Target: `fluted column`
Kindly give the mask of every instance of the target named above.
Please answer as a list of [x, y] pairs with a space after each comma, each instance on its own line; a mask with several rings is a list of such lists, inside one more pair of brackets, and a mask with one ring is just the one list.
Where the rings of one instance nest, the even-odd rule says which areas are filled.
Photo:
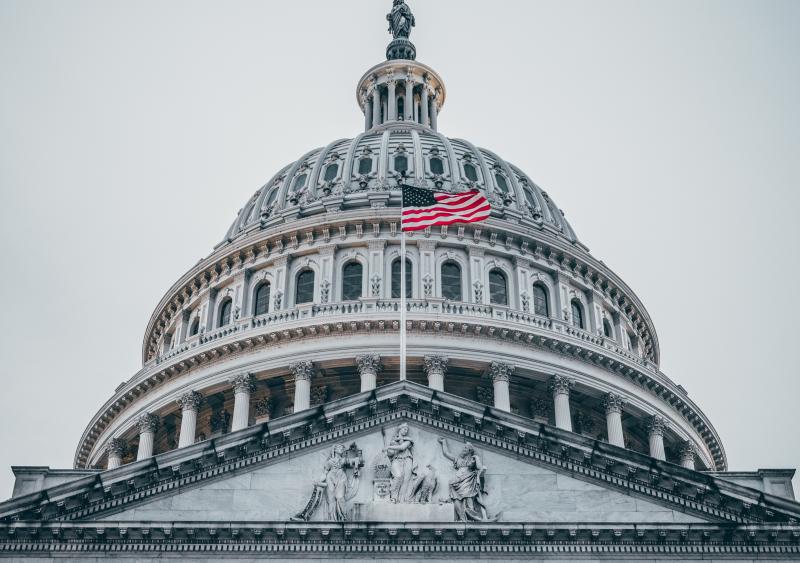
[[493, 383], [494, 399], [494, 407], [507, 412], [511, 411], [509, 385], [510, 377], [515, 370], [515, 366], [509, 364], [498, 362], [492, 362], [488, 371]]
[[420, 107], [421, 105], [421, 121], [422, 125], [427, 126], [429, 125], [429, 94], [427, 86], [424, 85], [422, 89], [421, 96]]
[[696, 450], [694, 445], [689, 441], [685, 441], [681, 448], [681, 466], [685, 468], [694, 470], [696, 467], [695, 463], [696, 455]]
[[250, 403], [251, 393], [256, 389], [252, 374], [246, 373], [237, 376], [230, 380], [230, 384], [234, 387], [234, 411], [232, 421], [231, 432], [245, 428], [249, 425]]
[[553, 393], [555, 416], [555, 423], [557, 427], [572, 432], [572, 424], [569, 397], [571, 388], [575, 382], [565, 377], [556, 375], [551, 379], [550, 388]]
[[137, 419], [137, 423], [139, 430], [139, 442], [137, 454], [137, 461], [152, 457], [154, 452], [154, 440], [155, 434], [159, 426], [160, 420], [157, 415], [149, 413], [144, 413]]
[[428, 378], [428, 386], [432, 389], [439, 391], [444, 391], [444, 379], [449, 361], [448, 357], [441, 355], [427, 355], [423, 358], [424, 364], [424, 368]]
[[435, 130], [437, 129], [438, 109], [438, 104], [437, 100], [440, 94], [437, 91], [431, 99], [430, 118], [430, 124], [431, 128]]
[[372, 111], [369, 103], [369, 99], [367, 96], [363, 96], [361, 101], [363, 110], [365, 117], [365, 131], [370, 129], [371, 127]]
[[380, 92], [377, 86], [373, 90], [372, 98], [373, 104], [373, 110], [372, 127], [375, 127], [381, 124], [381, 107]]
[[119, 438], [112, 438], [106, 446], [107, 458], [107, 469], [114, 469], [119, 467], [122, 463], [122, 458], [126, 451], [127, 445], [123, 439]]
[[387, 82], [388, 94], [388, 120], [393, 121], [397, 119], [396, 81], [395, 80], [391, 80]]
[[294, 377], [295, 388], [294, 399], [294, 412], [299, 412], [310, 408], [310, 392], [311, 382], [314, 372], [313, 362], [305, 360], [290, 365], [290, 369]]
[[203, 395], [195, 391], [189, 391], [180, 397], [177, 401], [182, 410], [182, 416], [178, 447], [181, 448], [195, 444], [197, 416], [199, 410], [203, 402]]
[[361, 383], [361, 392], [372, 390], [376, 388], [377, 374], [381, 367], [381, 357], [377, 354], [367, 354], [356, 357], [356, 364], [359, 371]]
[[666, 423], [663, 417], [659, 415], [654, 415], [647, 420], [646, 427], [649, 438], [649, 442], [650, 456], [660, 460], [665, 460], [664, 440], [663, 439], [666, 428]]
[[412, 79], [411, 75], [409, 75], [405, 83], [405, 101], [404, 99], [405, 119], [407, 121], [414, 121], [414, 98], [413, 91], [414, 83]]
[[625, 402], [623, 398], [613, 393], [608, 393], [603, 402], [605, 408], [607, 425], [608, 442], [613, 445], [625, 448], [624, 436], [621, 417], [623, 406]]

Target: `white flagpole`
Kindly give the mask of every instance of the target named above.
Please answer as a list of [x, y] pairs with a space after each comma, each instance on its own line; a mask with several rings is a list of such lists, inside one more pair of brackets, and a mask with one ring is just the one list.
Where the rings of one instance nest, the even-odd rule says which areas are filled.
[[401, 300], [400, 321], [400, 381], [406, 380], [406, 236], [401, 223], [401, 270], [400, 274], [401, 278], [400, 283]]

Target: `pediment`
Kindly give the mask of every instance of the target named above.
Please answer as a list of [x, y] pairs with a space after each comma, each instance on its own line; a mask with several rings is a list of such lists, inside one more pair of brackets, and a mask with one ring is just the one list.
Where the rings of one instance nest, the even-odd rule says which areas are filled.
[[[798, 504], [632, 452], [405, 381], [399, 382], [207, 441], [0, 504], [0, 519], [7, 521], [261, 521], [286, 522], [298, 515], [313, 521], [330, 519], [325, 497], [315, 508], [303, 514], [336, 444], [359, 451], [362, 462], [357, 490], [346, 489], [346, 517], [358, 520], [453, 522], [455, 503], [448, 486], [457, 474], [454, 464], [443, 455], [437, 438], [444, 437], [452, 454], [470, 442], [484, 467], [483, 520], [506, 522], [686, 523], [691, 522], [791, 522], [800, 516]], [[404, 502], [394, 503], [376, 497], [376, 487], [391, 487], [391, 482], [377, 483], [376, 462], [401, 424], [408, 424], [413, 445], [413, 465], [420, 480], [430, 464], [438, 479], [438, 488], [427, 503]], [[351, 466], [345, 471], [348, 482], [354, 478]]]

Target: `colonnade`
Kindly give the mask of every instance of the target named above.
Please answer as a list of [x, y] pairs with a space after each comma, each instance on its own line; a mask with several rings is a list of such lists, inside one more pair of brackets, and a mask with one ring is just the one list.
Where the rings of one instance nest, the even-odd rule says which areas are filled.
[[[253, 375], [245, 373], [237, 376], [229, 381], [234, 393], [234, 408], [231, 431], [241, 430], [249, 425], [251, 396], [255, 388]], [[552, 394], [555, 417], [555, 427], [572, 432], [572, 419], [570, 403], [570, 393], [575, 384], [572, 379], [555, 374], [549, 381], [549, 389]], [[178, 448], [195, 444], [198, 412], [205, 401], [203, 395], [196, 391], [188, 391], [177, 399], [182, 411]], [[303, 360], [289, 365], [294, 384], [294, 413], [305, 410], [311, 407], [311, 384], [316, 372], [312, 360]], [[608, 442], [616, 447], [626, 447], [622, 422], [622, 415], [626, 402], [623, 397], [614, 393], [606, 393], [602, 403], [605, 410]], [[488, 366], [488, 375], [493, 385], [494, 407], [507, 412], [511, 412], [510, 393], [510, 380], [515, 368], [512, 364], [493, 362]], [[154, 438], [160, 422], [156, 414], [144, 413], [137, 421], [139, 432], [139, 445], [136, 460], [146, 459], [154, 455]], [[377, 376], [381, 368], [381, 356], [375, 353], [360, 355], [354, 359], [359, 373], [361, 392], [376, 389]], [[665, 461], [664, 435], [668, 425], [660, 414], [647, 418], [644, 425], [648, 436], [650, 457]], [[428, 379], [428, 387], [438, 391], [444, 391], [444, 383], [448, 367], [448, 357], [441, 355], [428, 355], [423, 358], [423, 367]], [[126, 442], [119, 438], [112, 438], [106, 447], [108, 463], [108, 469], [119, 467], [126, 452]], [[696, 451], [691, 442], [687, 441], [681, 446], [680, 465], [694, 470]]]
[[[361, 100], [362, 107], [365, 117], [365, 131], [387, 122], [400, 120], [416, 122], [436, 130], [441, 93], [426, 83], [416, 82], [412, 79], [405, 78], [401, 87], [401, 80], [392, 79], [380, 84], [374, 84], [370, 90], [364, 94]], [[403, 107], [401, 112], [398, 102], [402, 95]]]

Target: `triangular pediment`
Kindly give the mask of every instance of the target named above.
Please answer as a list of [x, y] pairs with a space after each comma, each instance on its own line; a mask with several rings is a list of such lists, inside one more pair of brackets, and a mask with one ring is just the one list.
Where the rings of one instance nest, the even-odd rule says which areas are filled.
[[[299, 515], [312, 521], [330, 519], [325, 497], [304, 513], [336, 443], [360, 452], [363, 463], [355, 491], [352, 467], [345, 471], [348, 484], [345, 511], [348, 519], [372, 521], [454, 521], [454, 505], [449, 483], [458, 475], [453, 462], [444, 456], [437, 438], [444, 437], [452, 457], [469, 440], [485, 469], [482, 497], [486, 520], [505, 522], [534, 522], [657, 523], [789, 521], [800, 516], [799, 504], [763, 495], [756, 491], [517, 416], [408, 382], [400, 382], [318, 407], [84, 479], [0, 504], [0, 518], [7, 520], [218, 521], [287, 521]], [[402, 423], [408, 423], [412, 464], [421, 483], [427, 472], [434, 472], [439, 485], [428, 502], [390, 502], [378, 492], [392, 485], [376, 467], [385, 456], [385, 440], [390, 440]]]

